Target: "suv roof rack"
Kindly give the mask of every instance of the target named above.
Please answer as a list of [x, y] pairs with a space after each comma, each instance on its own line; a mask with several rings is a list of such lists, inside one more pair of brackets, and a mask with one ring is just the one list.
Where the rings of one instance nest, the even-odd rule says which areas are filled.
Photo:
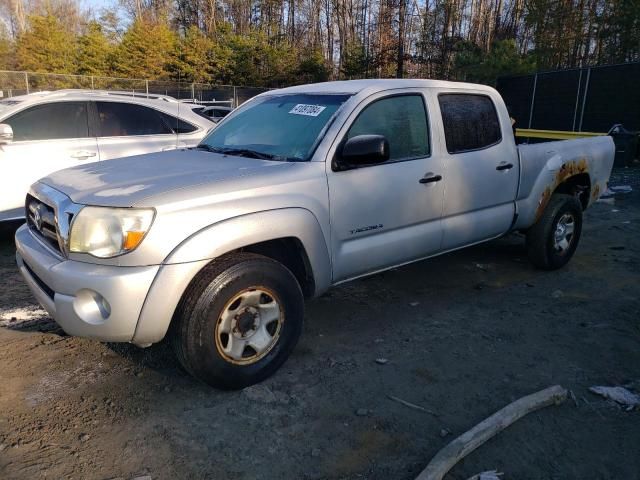
[[101, 95], [116, 96], [125, 96], [137, 98], [142, 98], [154, 100], [160, 100], [168, 102], [178, 102], [177, 98], [167, 95], [157, 94], [142, 92], [129, 91], [111, 90], [85, 89], [60, 89], [62, 90], [31, 92], [29, 95], [35, 96], [61, 96], [73, 94]]

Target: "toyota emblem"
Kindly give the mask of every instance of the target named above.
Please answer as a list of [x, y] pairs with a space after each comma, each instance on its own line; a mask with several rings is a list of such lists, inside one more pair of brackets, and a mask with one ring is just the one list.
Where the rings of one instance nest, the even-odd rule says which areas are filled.
[[39, 207], [40, 206], [36, 207], [33, 213], [33, 221], [35, 225], [38, 230], [41, 230], [42, 226], [42, 218]]

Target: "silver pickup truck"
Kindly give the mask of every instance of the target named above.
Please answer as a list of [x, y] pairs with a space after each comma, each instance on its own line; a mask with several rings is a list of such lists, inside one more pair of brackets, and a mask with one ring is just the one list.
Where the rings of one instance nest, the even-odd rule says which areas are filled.
[[606, 187], [614, 157], [614, 144], [609, 136], [516, 147], [507, 108], [496, 90], [485, 86], [429, 80], [364, 80], [297, 86], [259, 95], [228, 116], [195, 148], [91, 164], [56, 172], [34, 184], [26, 198], [27, 223], [16, 232], [17, 264], [36, 298], [68, 334], [147, 346], [168, 336], [186, 370], [205, 382], [221, 388], [241, 388], [268, 377], [287, 359], [302, 332], [305, 297], [319, 296], [332, 285], [492, 239], [513, 231], [525, 232], [529, 258], [540, 269], [556, 269], [567, 263], [575, 251], [581, 234], [582, 214]]

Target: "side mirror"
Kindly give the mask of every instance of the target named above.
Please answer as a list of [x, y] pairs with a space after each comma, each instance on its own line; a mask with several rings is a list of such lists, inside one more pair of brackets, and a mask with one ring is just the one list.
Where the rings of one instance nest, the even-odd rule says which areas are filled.
[[388, 160], [390, 156], [389, 147], [389, 143], [385, 137], [381, 135], [358, 135], [347, 140], [343, 145], [339, 153], [337, 165], [339, 169], [348, 169], [357, 166], [371, 165], [382, 163]]
[[13, 139], [13, 131], [11, 126], [7, 124], [0, 124], [0, 144], [6, 144], [10, 143]]

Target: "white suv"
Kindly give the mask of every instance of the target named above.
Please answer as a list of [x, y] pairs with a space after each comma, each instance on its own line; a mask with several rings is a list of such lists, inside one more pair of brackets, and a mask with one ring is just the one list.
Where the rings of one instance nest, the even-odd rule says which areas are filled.
[[136, 96], [130, 93], [86, 90], [62, 90], [14, 97], [0, 101], [0, 222], [24, 218], [24, 199], [30, 185], [40, 178], [54, 171], [80, 164], [197, 145], [214, 123], [192, 111], [190, 107], [170, 97], [152, 95]]

